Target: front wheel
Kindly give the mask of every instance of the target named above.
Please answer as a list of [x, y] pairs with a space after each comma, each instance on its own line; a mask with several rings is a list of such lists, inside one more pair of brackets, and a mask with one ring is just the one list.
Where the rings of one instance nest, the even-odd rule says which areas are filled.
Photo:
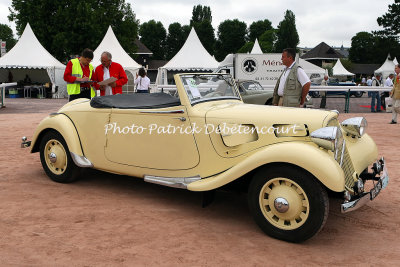
[[249, 189], [248, 198], [250, 211], [259, 227], [268, 235], [275, 238], [291, 242], [301, 242], [310, 238], [320, 231], [326, 222], [329, 210], [329, 200], [326, 191], [312, 175], [305, 171], [292, 165], [282, 165], [271, 168], [265, 167], [260, 169], [254, 176], [250, 184]]
[[362, 97], [363, 93], [362, 91], [356, 91], [354, 94], [354, 96], [358, 98]]
[[67, 183], [75, 181], [79, 176], [80, 168], [76, 166], [71, 157], [69, 150], [63, 137], [59, 133], [54, 131], [50, 131], [45, 134], [41, 141], [40, 146], [40, 159], [43, 167], [46, 173], [53, 181], [63, 183]]

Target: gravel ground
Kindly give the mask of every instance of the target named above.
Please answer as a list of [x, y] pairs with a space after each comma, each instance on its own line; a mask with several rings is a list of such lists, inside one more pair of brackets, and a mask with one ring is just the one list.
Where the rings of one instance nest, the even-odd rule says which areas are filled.
[[[72, 184], [60, 184], [52, 182], [42, 170], [38, 153], [31, 154], [25, 149], [20, 149], [20, 137], [26, 135], [30, 140], [37, 125], [47, 114], [55, 111], [65, 103], [66, 99], [6, 99], [6, 108], [0, 109], [0, 228], [0, 266], [7, 266], [187, 266], [319, 266], [323, 265], [338, 266], [400, 266], [400, 243], [398, 238], [400, 230], [400, 188], [398, 163], [400, 159], [397, 144], [400, 134], [400, 125], [388, 125], [392, 115], [385, 113], [368, 113], [340, 114], [340, 120], [355, 116], [365, 116], [369, 123], [368, 132], [377, 143], [380, 156], [386, 156], [390, 179], [389, 186], [372, 202], [358, 210], [347, 214], [340, 213], [338, 200], [331, 200], [328, 220], [325, 226], [317, 236], [301, 244], [293, 244], [273, 239], [262, 233], [250, 216], [245, 195], [221, 191], [217, 192], [215, 201], [206, 208], [201, 208], [201, 194], [146, 183], [139, 179], [105, 173], [93, 170], [86, 170], [82, 179]], [[368, 97], [353, 99], [351, 110], [357, 110], [362, 103], [368, 103]], [[332, 108], [334, 102], [328, 99], [328, 108]]]

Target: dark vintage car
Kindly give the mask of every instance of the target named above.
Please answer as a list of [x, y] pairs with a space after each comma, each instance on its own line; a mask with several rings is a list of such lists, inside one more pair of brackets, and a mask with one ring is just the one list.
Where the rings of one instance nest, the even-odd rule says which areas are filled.
[[[344, 86], [348, 87], [349, 86], [356, 86], [356, 83], [352, 82], [338, 82], [340, 81], [336, 78], [329, 78], [327, 82], [329, 86]], [[349, 92], [346, 90], [342, 90], [344, 91], [327, 91], [327, 95], [345, 95]], [[350, 96], [361, 97], [365, 93], [362, 91], [351, 91], [350, 94]], [[310, 91], [311, 98], [312, 97], [320, 97], [321, 93], [318, 91]], [[315, 86], [320, 86], [320, 82], [318, 83], [315, 82], [311, 84]]]

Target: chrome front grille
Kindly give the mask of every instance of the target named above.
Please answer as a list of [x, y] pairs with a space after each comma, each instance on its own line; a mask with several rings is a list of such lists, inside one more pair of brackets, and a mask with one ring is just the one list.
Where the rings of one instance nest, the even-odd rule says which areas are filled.
[[338, 142], [337, 148], [335, 154], [335, 158], [343, 170], [345, 177], [345, 185], [346, 189], [352, 192], [353, 192], [353, 188], [355, 180], [354, 181], [353, 175], [355, 171], [354, 167], [347, 149], [345, 140], [342, 137], [342, 141], [340, 143]]

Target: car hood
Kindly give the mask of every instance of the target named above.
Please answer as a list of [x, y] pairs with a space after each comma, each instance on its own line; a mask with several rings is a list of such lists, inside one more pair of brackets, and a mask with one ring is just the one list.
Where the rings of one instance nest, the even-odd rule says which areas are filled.
[[302, 125], [306, 124], [309, 130], [313, 131], [327, 125], [330, 120], [337, 118], [338, 114], [332, 111], [327, 111], [315, 109], [298, 108], [271, 106], [246, 104], [240, 103], [225, 103], [223, 104], [217, 105], [210, 107], [206, 114], [206, 123], [221, 123], [252, 124], [258, 126], [267, 126], [267, 127], [278, 124], [295, 124]]

